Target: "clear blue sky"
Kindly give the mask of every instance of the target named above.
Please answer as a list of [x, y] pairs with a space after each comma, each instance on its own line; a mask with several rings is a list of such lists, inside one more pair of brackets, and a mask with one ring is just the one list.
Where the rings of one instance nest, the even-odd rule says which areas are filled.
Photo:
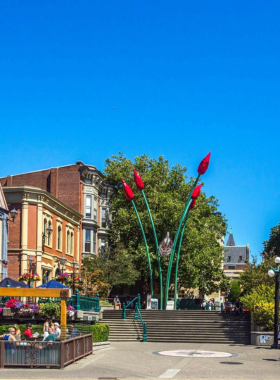
[[212, 152], [211, 166], [204, 178], [206, 195], [214, 195], [220, 200], [220, 211], [225, 214], [233, 231], [237, 245], [250, 244], [252, 255], [262, 251], [262, 241], [268, 238], [271, 227], [279, 223], [280, 215], [279, 189], [280, 185], [279, 173], [280, 69], [280, 8], [279, 1], [237, 0], [218, 1], [186, 0], [177, 1], [113, 0], [76, 0], [54, 1], [1, 0], [0, 5], [0, 70], [1, 176], [69, 164], [81, 160], [103, 170], [106, 157], [121, 151], [131, 158], [146, 153], [153, 158], [163, 154], [172, 164], [179, 163], [188, 166], [188, 175], [195, 175], [198, 163], [208, 152]]

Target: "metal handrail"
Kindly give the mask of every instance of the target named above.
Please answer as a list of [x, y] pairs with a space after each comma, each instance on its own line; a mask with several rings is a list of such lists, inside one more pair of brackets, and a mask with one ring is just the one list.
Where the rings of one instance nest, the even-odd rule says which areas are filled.
[[135, 308], [135, 315], [134, 320], [138, 320], [138, 316], [140, 316], [140, 319], [142, 323], [143, 327], [143, 342], [147, 342], [147, 326], [145, 322], [144, 322], [140, 311], [138, 307], [138, 303], [136, 303]]
[[139, 305], [141, 302], [141, 297], [139, 293], [135, 298], [126, 305], [127, 304], [123, 303], [123, 308], [122, 319], [126, 319], [126, 310], [136, 299], [136, 305], [138, 301]]

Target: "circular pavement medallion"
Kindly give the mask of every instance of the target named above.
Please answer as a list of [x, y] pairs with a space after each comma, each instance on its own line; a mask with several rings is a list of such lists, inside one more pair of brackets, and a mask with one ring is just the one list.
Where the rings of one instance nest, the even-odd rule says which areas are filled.
[[226, 358], [231, 357], [234, 355], [233, 354], [225, 352], [210, 351], [194, 350], [176, 350], [172, 351], [160, 351], [156, 352], [157, 354], [165, 356], [185, 357], [204, 358]]

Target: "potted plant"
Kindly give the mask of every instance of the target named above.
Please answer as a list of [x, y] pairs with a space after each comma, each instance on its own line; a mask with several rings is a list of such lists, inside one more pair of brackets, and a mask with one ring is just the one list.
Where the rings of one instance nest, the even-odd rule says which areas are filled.
[[76, 311], [76, 309], [72, 306], [67, 306], [67, 311], [66, 309], [67, 317], [69, 317], [70, 319], [74, 319], [74, 318]]
[[30, 281], [37, 282], [37, 281], [41, 281], [41, 279], [39, 275], [37, 274], [33, 274], [31, 275], [30, 276]]
[[18, 277], [18, 281], [23, 282], [28, 282], [30, 277], [29, 274], [22, 274]]
[[55, 302], [49, 302], [42, 305], [41, 310], [43, 315], [47, 317], [51, 317], [54, 318], [60, 316], [60, 304]]
[[58, 275], [54, 278], [54, 279], [59, 282], [65, 283], [69, 282], [70, 279], [70, 275], [67, 273], [63, 273]]
[[26, 304], [22, 306], [18, 312], [18, 315], [21, 317], [25, 317], [29, 316], [30, 317], [42, 315], [42, 309], [40, 305], [30, 304]]

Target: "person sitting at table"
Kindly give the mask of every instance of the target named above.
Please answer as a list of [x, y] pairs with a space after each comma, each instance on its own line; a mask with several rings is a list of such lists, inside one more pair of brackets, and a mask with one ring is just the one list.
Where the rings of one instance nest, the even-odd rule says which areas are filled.
[[18, 325], [16, 324], [15, 323], [13, 327], [15, 330], [15, 336], [16, 340], [21, 340], [21, 332]]
[[120, 310], [121, 308], [122, 310], [120, 299], [119, 301], [118, 295], [116, 295], [113, 301], [114, 305], [114, 308], [115, 310], [118, 305]]
[[70, 325], [69, 328], [69, 333], [71, 336], [72, 337], [76, 337], [82, 334], [81, 333], [78, 329], [77, 329], [73, 326], [75, 325]]
[[61, 335], [61, 328], [60, 330], [59, 325], [56, 321], [54, 324], [54, 332], [57, 339], [60, 339]]
[[0, 336], [1, 339], [2, 337], [4, 341], [16, 341], [15, 334], [16, 330], [12, 327], [8, 329], [8, 334], [4, 334]]
[[48, 330], [48, 335], [45, 339], [44, 337], [44, 341], [55, 341], [56, 339], [56, 337], [53, 327], [49, 327]]
[[33, 336], [32, 331], [32, 327], [31, 323], [28, 323], [26, 326], [28, 328], [24, 331], [23, 335], [26, 337], [24, 338], [32, 338]]

